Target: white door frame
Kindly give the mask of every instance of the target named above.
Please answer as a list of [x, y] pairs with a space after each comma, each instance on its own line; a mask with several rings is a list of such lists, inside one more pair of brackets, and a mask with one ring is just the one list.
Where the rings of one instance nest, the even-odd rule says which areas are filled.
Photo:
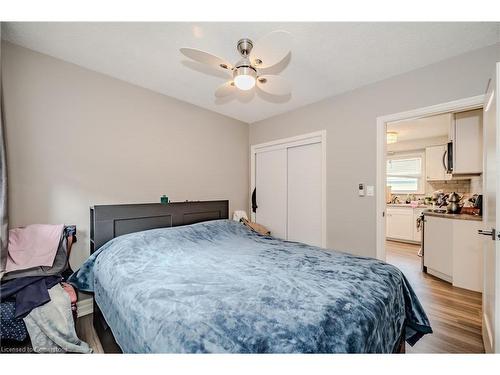
[[377, 165], [376, 172], [376, 233], [376, 257], [382, 261], [386, 261], [385, 242], [385, 215], [386, 205], [385, 198], [386, 176], [386, 124], [389, 122], [414, 119], [451, 112], [475, 109], [483, 107], [485, 95], [480, 95], [439, 104], [398, 113], [381, 116], [376, 118], [376, 161]]
[[[271, 141], [259, 144], [251, 145], [250, 150], [250, 198], [255, 187], [255, 164], [256, 160], [255, 155], [259, 152], [267, 151], [315, 143], [321, 143], [322, 155], [322, 183], [321, 192], [322, 198], [321, 237], [321, 246], [326, 248], [326, 165], [326, 130], [323, 130], [305, 134]], [[252, 221], [255, 221], [255, 215], [251, 208], [251, 201], [250, 204], [250, 210]]]

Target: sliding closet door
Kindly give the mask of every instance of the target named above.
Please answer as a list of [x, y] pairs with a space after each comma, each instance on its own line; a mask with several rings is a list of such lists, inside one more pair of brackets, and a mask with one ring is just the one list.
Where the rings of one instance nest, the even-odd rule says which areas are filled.
[[288, 240], [301, 242], [311, 245], [322, 246], [322, 151], [321, 142], [293, 147], [287, 148], [287, 194], [288, 198], [287, 221], [287, 236]]
[[269, 229], [274, 237], [285, 239], [287, 238], [287, 151], [285, 147], [280, 149], [256, 153], [255, 173], [255, 183], [257, 200], [256, 221]]

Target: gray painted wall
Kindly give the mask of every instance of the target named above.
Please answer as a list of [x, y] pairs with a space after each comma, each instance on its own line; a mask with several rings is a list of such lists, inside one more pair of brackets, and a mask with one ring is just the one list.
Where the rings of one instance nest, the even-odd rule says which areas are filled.
[[481, 94], [485, 92], [488, 79], [496, 61], [500, 61], [500, 44], [481, 49], [383, 81], [268, 119], [250, 125], [250, 145], [323, 129], [327, 129], [327, 247], [362, 255], [375, 257], [376, 222], [375, 217], [376, 201], [375, 197], [358, 197], [357, 187], [360, 182], [375, 186], [376, 178], [376, 117], [432, 105]]
[[8, 154], [10, 227], [36, 223], [65, 223], [78, 225], [79, 240], [75, 246], [70, 263], [76, 269], [88, 255], [89, 205], [96, 204], [158, 202], [164, 192], [174, 201], [191, 200], [230, 199], [230, 210], [245, 209], [248, 205], [249, 170], [248, 165], [248, 124], [215, 113], [174, 99], [12, 44], [2, 43], [2, 64], [5, 94], [7, 149]]
[[249, 163], [249, 145], [323, 129], [327, 129], [327, 247], [375, 257], [375, 197], [357, 197], [357, 183], [375, 184], [375, 121], [377, 116], [408, 110], [484, 93], [493, 63], [500, 60], [500, 44], [479, 50], [374, 84], [250, 125], [226, 117], [74, 65], [4, 42], [2, 47], [7, 125], [7, 145], [10, 179], [10, 226], [17, 226], [37, 222], [61, 222], [78, 224], [81, 239], [75, 247], [72, 265], [77, 268], [88, 253], [88, 205], [107, 203], [154, 202], [165, 192], [174, 200], [229, 198], [232, 210], [248, 207]]

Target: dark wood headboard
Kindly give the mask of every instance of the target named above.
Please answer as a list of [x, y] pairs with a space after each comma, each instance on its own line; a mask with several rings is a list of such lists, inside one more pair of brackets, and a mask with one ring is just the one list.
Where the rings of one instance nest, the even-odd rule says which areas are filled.
[[172, 202], [164, 205], [159, 203], [145, 204], [96, 205], [90, 208], [90, 252], [92, 253], [110, 240], [121, 235], [152, 229], [167, 227], [172, 227], [191, 224], [204, 221], [223, 219], [228, 219], [229, 215], [229, 200], [222, 200], [220, 201], [204, 201]]

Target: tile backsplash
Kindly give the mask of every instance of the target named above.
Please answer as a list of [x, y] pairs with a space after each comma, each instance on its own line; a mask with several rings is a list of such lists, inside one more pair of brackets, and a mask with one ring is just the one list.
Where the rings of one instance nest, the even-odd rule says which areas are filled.
[[426, 189], [427, 194], [431, 194], [433, 192], [437, 190], [441, 190], [446, 193], [456, 192], [460, 194], [465, 194], [471, 192], [471, 180], [453, 180], [449, 181], [437, 181], [427, 182], [430, 188]]
[[472, 177], [470, 181], [470, 192], [474, 194], [483, 194], [483, 176], [478, 176], [476, 177]]
[[461, 180], [457, 180], [437, 181], [427, 182], [426, 194], [428, 195], [437, 190], [442, 190], [446, 193], [456, 192], [460, 194], [482, 194], [482, 176], [475, 176], [468, 179]]
[[[483, 191], [482, 186], [482, 176], [476, 176], [469, 179], [459, 180], [454, 180], [438, 181], [426, 182], [426, 194], [423, 195], [415, 194], [412, 195], [417, 199], [422, 199], [426, 196], [431, 196], [433, 192], [437, 190], [441, 190], [445, 193], [450, 193], [455, 192], [459, 194], [464, 196], [465, 202], [469, 198], [474, 194], [482, 194]], [[395, 196], [399, 197], [400, 200], [404, 200], [406, 198], [406, 194], [392, 194], [393, 198]]]

